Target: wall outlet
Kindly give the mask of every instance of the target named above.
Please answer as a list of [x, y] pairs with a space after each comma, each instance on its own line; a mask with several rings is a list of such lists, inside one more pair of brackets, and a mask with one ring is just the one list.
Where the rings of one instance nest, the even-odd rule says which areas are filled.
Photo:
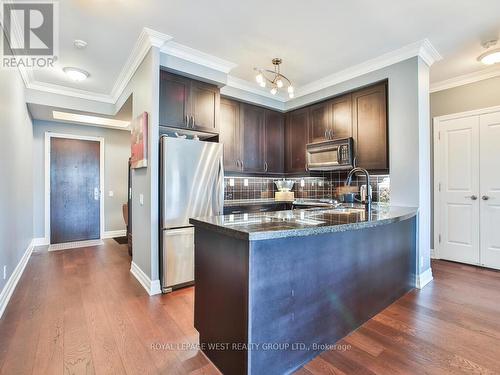
[[249, 183], [249, 180], [248, 179], [244, 179], [244, 186], [247, 187], [248, 187]]
[[3, 267], [3, 279], [5, 280], [7, 276], [7, 267], [5, 264]]
[[230, 187], [234, 187], [235, 183], [235, 182], [234, 178], [230, 178], [229, 181], [229, 185]]
[[114, 196], [114, 192], [110, 190], [108, 194], [110, 196], [108, 197], [113, 197]]

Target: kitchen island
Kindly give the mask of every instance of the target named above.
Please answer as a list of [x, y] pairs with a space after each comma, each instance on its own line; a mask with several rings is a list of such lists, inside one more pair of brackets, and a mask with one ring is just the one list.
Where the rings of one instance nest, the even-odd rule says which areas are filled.
[[292, 372], [335, 343], [414, 287], [416, 270], [416, 208], [374, 206], [371, 212], [354, 207], [330, 209], [313, 209], [198, 218], [189, 220], [195, 227], [195, 328], [199, 331], [202, 350], [224, 374], [280, 374]]

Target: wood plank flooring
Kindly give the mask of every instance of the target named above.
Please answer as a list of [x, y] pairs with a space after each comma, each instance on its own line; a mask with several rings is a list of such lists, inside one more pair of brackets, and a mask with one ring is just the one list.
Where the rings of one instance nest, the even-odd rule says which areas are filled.
[[[104, 245], [49, 253], [43, 248], [38, 248], [31, 258], [0, 323], [0, 374], [220, 374], [217, 370], [196, 347], [198, 336], [193, 327], [194, 288], [188, 288], [166, 295], [149, 297], [129, 271], [130, 263], [126, 245], [120, 245], [112, 240], [106, 240]], [[421, 291], [413, 290], [338, 343], [335, 349], [323, 353], [295, 373], [305, 375], [322, 374], [500, 374], [500, 272], [443, 261], [433, 261], [434, 281]]]

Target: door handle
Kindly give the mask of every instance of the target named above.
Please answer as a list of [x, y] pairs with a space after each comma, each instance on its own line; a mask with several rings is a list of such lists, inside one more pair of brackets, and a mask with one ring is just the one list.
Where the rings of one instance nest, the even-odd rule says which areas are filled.
[[477, 196], [475, 195], [470, 195], [472, 196], [467, 196], [464, 198], [470, 198], [470, 199], [475, 201], [476, 199], [477, 201]]
[[94, 189], [94, 200], [99, 200], [99, 190], [96, 186]]
[[482, 200], [487, 201], [485, 200], [489, 200], [490, 197], [486, 195], [483, 195], [482, 198]]

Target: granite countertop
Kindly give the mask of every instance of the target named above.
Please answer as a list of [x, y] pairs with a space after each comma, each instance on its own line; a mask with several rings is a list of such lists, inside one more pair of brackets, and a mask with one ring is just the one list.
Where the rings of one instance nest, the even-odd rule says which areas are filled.
[[418, 208], [380, 205], [373, 205], [370, 216], [360, 205], [350, 205], [349, 207], [331, 208], [318, 208], [260, 213], [232, 215], [225, 215], [190, 219], [190, 223], [197, 227], [209, 229], [236, 238], [250, 240], [261, 240], [290, 237], [305, 236], [362, 229], [388, 224], [409, 219], [417, 214]]
[[280, 201], [276, 200], [273, 198], [262, 198], [258, 199], [251, 199], [229, 200], [225, 200], [224, 202], [224, 206], [227, 207], [241, 206], [256, 205], [273, 205], [271, 204], [293, 203], [290, 201]]

